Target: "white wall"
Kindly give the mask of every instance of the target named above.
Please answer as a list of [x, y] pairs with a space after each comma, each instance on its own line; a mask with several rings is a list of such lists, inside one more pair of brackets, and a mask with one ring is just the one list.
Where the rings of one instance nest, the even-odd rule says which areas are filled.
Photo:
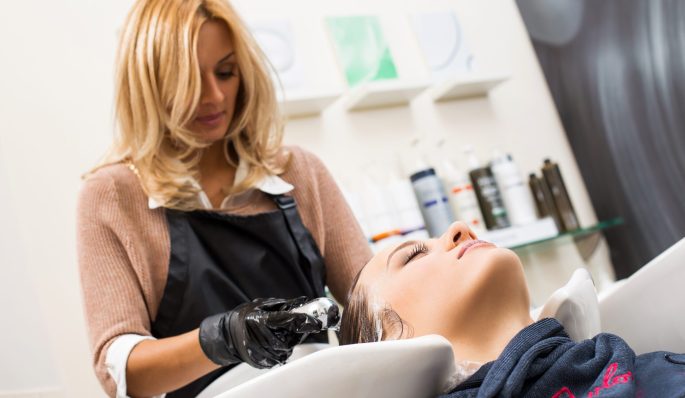
[[[4, 173], [1, 214], [3, 240], [8, 236], [12, 244], [4, 245], [0, 258], [3, 281], [9, 275], [18, 280], [11, 290], [12, 302], [3, 301], [3, 314], [10, 305], [15, 312], [0, 325], [0, 337], [7, 341], [19, 340], [12, 351], [36, 363], [11, 383], [0, 377], [0, 390], [62, 386], [67, 397], [103, 397], [92, 373], [82, 310], [75, 251], [75, 210], [80, 174], [96, 163], [111, 138], [112, 125], [113, 66], [117, 32], [132, 1], [44, 0], [39, 2], [3, 1], [0, 16], [0, 47], [3, 51], [0, 67], [0, 170]], [[481, 64], [507, 68], [513, 77], [485, 98], [436, 105], [420, 99], [413, 106], [348, 114], [337, 103], [321, 117], [295, 120], [288, 125], [286, 140], [317, 152], [341, 181], [353, 177], [361, 165], [374, 158], [387, 159], [400, 140], [416, 133], [447, 134], [454, 149], [464, 142], [472, 143], [484, 158], [495, 144], [511, 152], [524, 171], [537, 169], [546, 155], [559, 162], [582, 224], [595, 222], [595, 215], [513, 0], [412, 0], [401, 2], [390, 0], [346, 0], [333, 3], [314, 0], [234, 0], [234, 4], [249, 18], [284, 16], [318, 18], [324, 15], [363, 13], [386, 13], [400, 15], [419, 10], [453, 8], [458, 12]], [[538, 251], [524, 256], [529, 276], [538, 289], [532, 296], [538, 301], [583, 263], [571, 245], [550, 251]], [[425, 74], [414, 45], [404, 35], [391, 37], [400, 73]], [[29, 340], [30, 333], [15, 333], [19, 322], [42, 328], [34, 345]], [[590, 264], [599, 269], [609, 264], [604, 245]], [[0, 359], [0, 373], [6, 373], [16, 363], [4, 355]]]
[[[19, 232], [19, 221], [10, 211], [1, 211], [0, 216], [0, 250], [1, 256], [0, 301], [2, 307], [0, 349], [2, 356], [0, 360], [0, 390], [21, 391], [39, 388], [46, 389], [60, 389], [60, 382], [55, 365], [55, 354], [45, 337], [48, 326], [45, 320], [44, 308], [40, 303], [35, 286], [28, 274], [25, 251], [21, 249], [23, 245]], [[6, 175], [0, 162], [0, 209], [13, 209], [12, 203], [8, 202], [9, 192]], [[26, 369], [31, 369], [30, 374]]]
[[[17, 254], [0, 253], [3, 276], [11, 258], [22, 258], [27, 281], [19, 281], [16, 286], [27, 286], [29, 290], [17, 295], [11, 303], [1, 303], [31, 313], [36, 302], [41, 315], [40, 323], [46, 327], [39, 334], [44, 340], [35, 342], [37, 347], [51, 347], [42, 360], [55, 362], [53, 368], [67, 397], [93, 397], [104, 396], [92, 372], [82, 309], [75, 249], [75, 216], [76, 196], [80, 186], [80, 175], [95, 163], [109, 141], [112, 129], [112, 92], [114, 53], [117, 27], [121, 24], [130, 2], [126, 1], [3, 1], [0, 16], [0, 47], [3, 53], [0, 68], [0, 164], [5, 175], [2, 212], [16, 221], [12, 251]], [[44, 364], [32, 355], [37, 364], [16, 369], [36, 382], [35, 387], [49, 387], [42, 381], [47, 377], [32, 374], [32, 370], [43, 372]], [[15, 339], [15, 333], [9, 331], [19, 326], [2, 324], [1, 337]], [[0, 358], [0, 373], [6, 373], [14, 365], [3, 354]], [[19, 349], [30, 342], [28, 331], [14, 348]], [[0, 385], [0, 390], [17, 389], [17, 385]]]

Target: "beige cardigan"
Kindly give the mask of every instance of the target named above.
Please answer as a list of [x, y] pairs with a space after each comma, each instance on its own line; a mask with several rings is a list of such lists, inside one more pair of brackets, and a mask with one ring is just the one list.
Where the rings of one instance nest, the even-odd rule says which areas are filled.
[[[163, 208], [149, 209], [148, 199], [135, 175], [125, 164], [115, 164], [98, 170], [85, 181], [80, 195], [77, 216], [77, 250], [85, 307], [85, 312], [96, 375], [109, 395], [114, 397], [116, 388], [105, 367], [105, 358], [108, 347], [115, 338], [124, 334], [151, 335], [151, 322], [155, 319], [166, 283], [170, 252], [170, 242]], [[325, 262], [328, 286], [336, 298], [343, 303], [353, 277], [371, 257], [371, 252], [359, 226], [328, 170], [316, 156], [298, 147], [288, 147], [292, 157], [289, 167], [280, 177], [295, 186], [293, 193], [303, 222], [317, 243]], [[255, 202], [237, 209], [228, 209], [229, 213], [246, 215], [275, 210], [277, 206], [263, 193]]]

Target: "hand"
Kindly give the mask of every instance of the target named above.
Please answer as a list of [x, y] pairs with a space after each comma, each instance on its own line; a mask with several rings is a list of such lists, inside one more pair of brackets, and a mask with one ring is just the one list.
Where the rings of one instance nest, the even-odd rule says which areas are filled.
[[321, 321], [307, 314], [288, 312], [294, 308], [300, 306], [308, 300], [305, 296], [294, 299], [256, 299], [251, 302], [242, 304], [231, 311], [206, 318], [200, 326], [200, 344], [204, 352], [211, 361], [224, 366], [243, 361], [256, 368], [268, 368], [284, 363], [291, 354], [293, 347], [301, 342], [311, 333], [319, 332], [322, 327]]

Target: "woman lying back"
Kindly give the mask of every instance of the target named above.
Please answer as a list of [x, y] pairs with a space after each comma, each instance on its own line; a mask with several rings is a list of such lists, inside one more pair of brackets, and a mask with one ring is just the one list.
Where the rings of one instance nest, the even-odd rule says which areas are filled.
[[341, 322], [341, 345], [416, 337], [432, 334], [444, 336], [452, 344], [457, 372], [446, 397], [534, 397], [557, 398], [586, 397], [685, 397], [685, 355], [657, 352], [636, 356], [632, 349], [618, 336], [603, 333], [590, 340], [574, 343], [555, 319], [546, 319], [534, 323], [529, 314], [530, 300], [521, 262], [514, 252], [479, 240], [465, 223], [455, 223], [438, 239], [405, 242], [386, 249], [374, 256], [359, 273], [350, 291], [348, 303]]

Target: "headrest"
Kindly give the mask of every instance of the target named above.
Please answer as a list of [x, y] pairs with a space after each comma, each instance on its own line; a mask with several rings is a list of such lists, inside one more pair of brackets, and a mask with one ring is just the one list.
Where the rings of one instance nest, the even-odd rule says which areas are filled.
[[573, 340], [578, 341], [592, 338], [601, 331], [599, 306], [596, 291], [590, 274], [585, 268], [575, 270], [567, 284], [554, 292], [539, 311], [538, 315], [532, 317], [538, 320], [544, 318], [554, 318], [560, 322]]
[[430, 335], [412, 339], [349, 345], [329, 348], [316, 352], [257, 377], [224, 393], [220, 394], [215, 398], [259, 398], [272, 396], [283, 397], [305, 397], [309, 396], [335, 398], [363, 397], [388, 398], [425, 398], [437, 396], [455, 371], [453, 355], [451, 345], [445, 338], [435, 335]]
[[685, 352], [685, 316], [683, 316], [683, 303], [685, 303], [685, 289], [682, 285], [685, 281], [685, 238], [683, 238], [626, 279], [616, 283], [612, 289], [602, 292], [600, 299], [601, 318], [603, 331], [616, 334], [622, 337], [638, 355], [644, 353], [663, 350], [680, 353]]

